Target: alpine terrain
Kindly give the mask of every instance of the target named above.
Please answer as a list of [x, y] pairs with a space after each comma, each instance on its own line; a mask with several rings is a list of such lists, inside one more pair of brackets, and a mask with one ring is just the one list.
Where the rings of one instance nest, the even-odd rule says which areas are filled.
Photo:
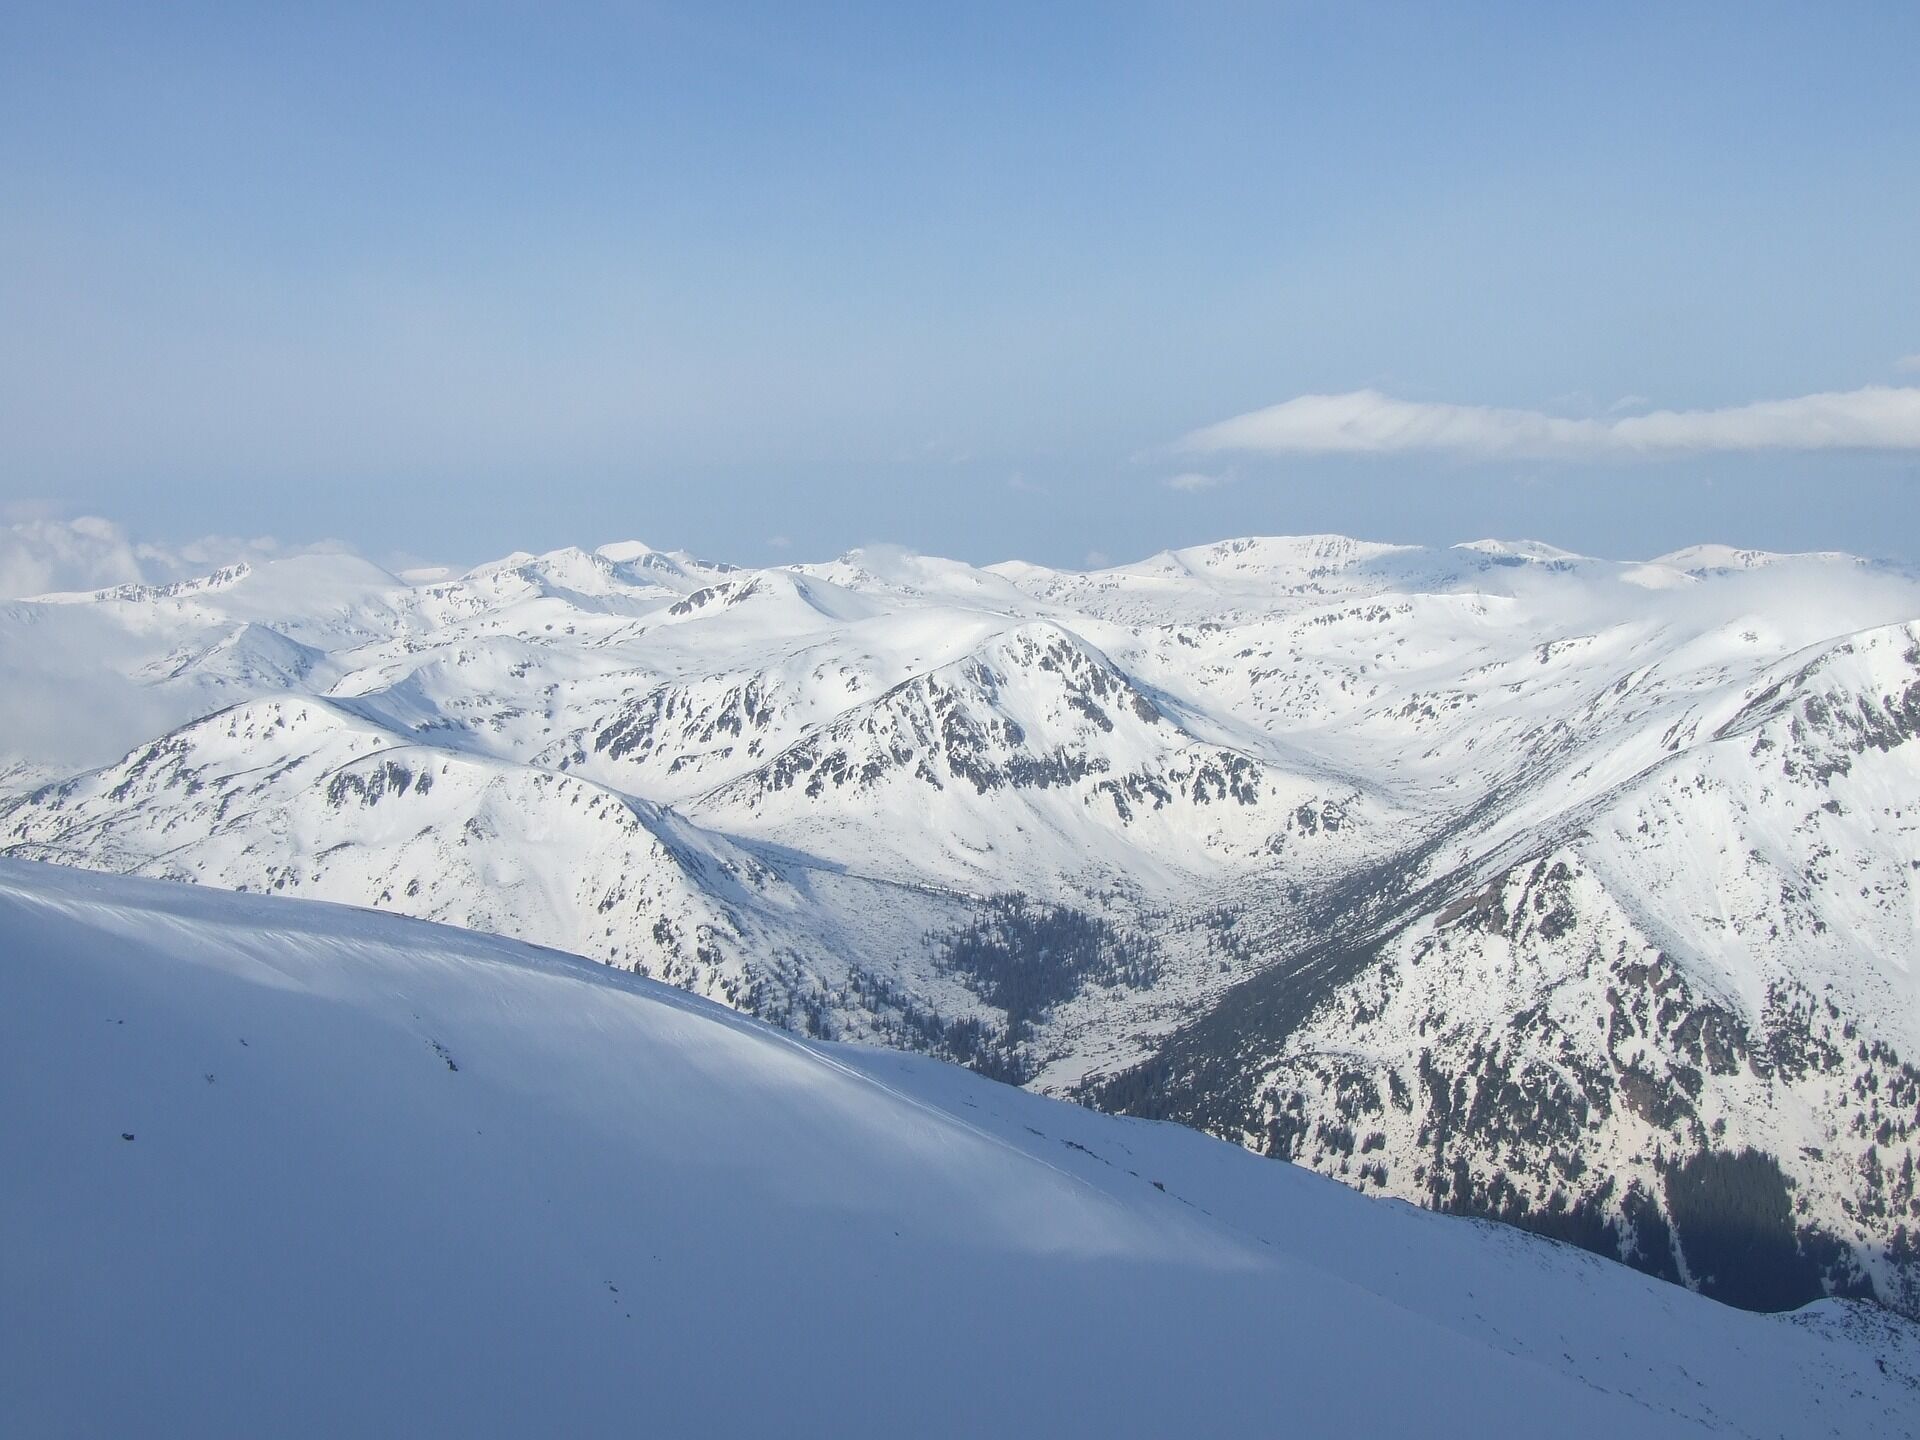
[[[914, 1049], [1041, 1092], [1191, 1125], [1380, 1195], [1517, 1223], [1752, 1309], [1863, 1295], [1920, 1313], [1920, 577], [1841, 554], [1775, 555], [1706, 546], [1635, 564], [1492, 540], [1436, 551], [1317, 536], [1232, 541], [1087, 573], [860, 550], [830, 563], [743, 570], [631, 542], [398, 577], [351, 556], [319, 555], [1, 606], [0, 849], [16, 858], [381, 909], [566, 950], [686, 989], [806, 1037]], [[1071, 1185], [1110, 1218], [1112, 1249], [1178, 1288], [1202, 1271], [1231, 1286], [1265, 1274], [1288, 1196], [1384, 1234], [1429, 1234], [1403, 1209], [1345, 1207], [1305, 1177], [1242, 1168], [1199, 1142], [1000, 1095], [918, 1062], [797, 1046], [610, 976], [596, 979], [475, 940], [489, 978], [464, 988], [425, 960], [415, 981], [265, 979], [266, 952], [189, 970], [233, 1004], [315, 1012], [308, 1045], [379, 1035], [377, 1080], [432, 1029], [478, 1091], [498, 1046], [589, 1134], [638, 1121], [608, 1058], [617, 1039], [694, 1067], [675, 1027], [728, 1038], [770, 1076], [793, 1066], [934, 1150], [999, 1155], [1021, 1186]], [[588, 1282], [620, 1287], [578, 1363], [616, 1340], [629, 1293], [695, 1285], [693, 1257], [647, 1251], [650, 1216], [703, 1198], [631, 1191], [622, 1181], [550, 1238]], [[1144, 1252], [1119, 1146], [1172, 1146], [1229, 1190]], [[490, 1153], [498, 1115], [458, 1089], [401, 1103], [453, 1183]], [[61, 881], [33, 913], [153, 914], [161, 935], [257, 911]], [[1709, 1309], [1463, 1226], [1451, 1238], [1700, 1325]], [[538, 988], [552, 1031], [514, 1039], [485, 1013], [492, 984]], [[943, 1234], [951, 1254], [1002, 1244], [1022, 1203], [1008, 1195], [968, 1230]], [[473, 1198], [472, 1233], [539, 1214], [532, 1191]], [[1017, 1357], [1043, 1315], [993, 1302], [993, 1353]], [[453, 1272], [424, 1279], [413, 1318], [468, 1316]], [[304, 1049], [274, 1073], [308, 1102], [338, 1075]], [[833, 1378], [881, 1406], [897, 1382], [880, 1356]], [[211, 1055], [195, 1105], [268, 1103], [230, 1090]], [[165, 1142], [146, 1134], [89, 1162], [123, 1169]], [[397, 947], [372, 920], [341, 921], [342, 944]], [[800, 1177], [811, 1225], [854, 1223]], [[791, 1383], [824, 1382], [826, 1361], [796, 1340]], [[168, 1006], [157, 976], [114, 958], [146, 1003]], [[102, 1064], [97, 1036], [35, 1063]], [[646, 1343], [692, 1352], [700, 1313]], [[563, 1037], [594, 1036], [592, 1057], [550, 1065]], [[1034, 1119], [1012, 1123], [958, 1120], [963, 1101]], [[617, 1263], [590, 1239], [617, 1219], [629, 1237]], [[232, 1042], [213, 1014], [191, 1022], [208, 1047]], [[707, 1283], [746, 1272], [741, 1249]]]
[[0, 1186], [0, 1429], [11, 1435], [1038, 1434], [1227, 1436], [1256, 1434], [1887, 1435], [1910, 1433], [1920, 1376], [1913, 1326], [1861, 1301], [1822, 1300], [1790, 1316], [1745, 1314], [1534, 1236], [1377, 1202], [1179, 1127], [1101, 1116], [897, 1052], [810, 1042], [654, 983], [518, 943], [387, 915], [0, 860], [0, 1082], [11, 1099], [0, 1125], [12, 1183]]

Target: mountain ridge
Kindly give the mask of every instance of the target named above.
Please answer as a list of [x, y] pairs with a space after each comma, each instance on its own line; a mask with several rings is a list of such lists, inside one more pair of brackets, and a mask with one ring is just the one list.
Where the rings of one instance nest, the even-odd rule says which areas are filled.
[[[1920, 582], [1903, 569], [1845, 556], [1730, 556], [1699, 547], [1646, 563], [1580, 557], [1537, 542], [1479, 541], [1442, 551], [1320, 536], [1235, 539], [1087, 573], [1010, 563], [988, 569], [881, 548], [822, 564], [744, 570], [630, 544], [522, 555], [417, 585], [311, 560], [262, 563], [217, 585], [19, 602], [0, 609], [0, 656], [25, 723], [0, 759], [0, 851], [236, 888], [293, 890], [541, 940], [681, 984], [807, 1033], [916, 1048], [1048, 1090], [1176, 1117], [1375, 1191], [1561, 1231], [1665, 1276], [1702, 1284], [1675, 1223], [1701, 1171], [1753, 1147], [1778, 1169], [1798, 1277], [1920, 1308], [1920, 1200], [1912, 1192], [1920, 1100], [1904, 1100], [1920, 1045]], [[271, 711], [223, 739], [209, 713], [303, 702], [331, 708], [374, 739], [290, 738]], [[1559, 1095], [1578, 1125], [1547, 1126], [1535, 1098]], [[363, 753], [378, 742], [419, 747], [419, 761]]]

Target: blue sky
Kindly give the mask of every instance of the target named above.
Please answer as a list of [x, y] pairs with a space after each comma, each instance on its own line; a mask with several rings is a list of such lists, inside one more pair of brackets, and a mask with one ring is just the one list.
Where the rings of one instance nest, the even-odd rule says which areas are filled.
[[[0, 12], [0, 491], [10, 516], [99, 513], [153, 539], [260, 533], [452, 560], [633, 536], [747, 561], [820, 557], [882, 539], [980, 561], [1015, 555], [1067, 565], [1236, 534], [1328, 530], [1427, 543], [1520, 534], [1599, 554], [1645, 555], [1704, 539], [1779, 548], [1838, 547], [1920, 561], [1920, 6], [1730, 4], [806, 5], [95, 6], [14, 0]], [[1758, 416], [1742, 407], [1812, 396], [1843, 400]]]

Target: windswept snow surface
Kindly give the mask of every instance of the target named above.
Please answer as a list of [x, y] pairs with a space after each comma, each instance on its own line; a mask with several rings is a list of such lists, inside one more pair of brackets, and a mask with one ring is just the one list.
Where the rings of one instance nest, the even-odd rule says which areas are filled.
[[1827, 1300], [1791, 1317], [1741, 1313], [1542, 1239], [1377, 1201], [1177, 1127], [1100, 1116], [901, 1054], [805, 1041], [681, 992], [547, 950], [372, 912], [0, 861], [0, 1430], [9, 1435], [1328, 1435], [1905, 1435], [1920, 1412], [1920, 1364], [1912, 1328], [1868, 1307]]
[[1739, 1167], [1748, 1148], [1770, 1157], [1762, 1208], [1787, 1229], [1784, 1295], [1864, 1290], [1920, 1314], [1920, 583], [1905, 569], [1834, 554], [1779, 555], [1707, 545], [1626, 564], [1510, 537], [1429, 549], [1319, 535], [1233, 539], [1093, 572], [966, 564], [875, 546], [826, 563], [747, 570], [631, 541], [399, 578], [350, 556], [317, 554], [232, 566], [200, 578], [0, 604], [0, 852], [90, 868], [377, 907], [560, 948], [671, 983], [812, 1036], [908, 1047], [1105, 1107], [1183, 1121], [1376, 1192], [1540, 1227], [1691, 1285], [1738, 1294], [1671, 1202], [1675, 1166]]

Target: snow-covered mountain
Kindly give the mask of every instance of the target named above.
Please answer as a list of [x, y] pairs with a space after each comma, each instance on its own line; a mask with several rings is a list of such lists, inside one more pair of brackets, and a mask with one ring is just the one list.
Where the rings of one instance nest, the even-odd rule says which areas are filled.
[[357, 903], [557, 946], [682, 986], [808, 1034], [913, 1047], [1043, 1090], [1188, 1122], [1379, 1192], [1537, 1227], [1746, 1304], [1791, 1304], [1827, 1288], [1920, 1308], [1920, 580], [1895, 566], [1701, 546], [1650, 562], [1613, 563], [1522, 540], [1429, 549], [1297, 536], [1224, 542], [1087, 574], [863, 550], [826, 564], [744, 570], [634, 543], [513, 556], [462, 575], [398, 578], [347, 555], [305, 555], [204, 577], [0, 605], [0, 849], [86, 867]]
[[1910, 1324], [1860, 1303], [1827, 1299], [1790, 1316], [1744, 1314], [1531, 1235], [1384, 1204], [1181, 1128], [1097, 1115], [897, 1052], [809, 1042], [658, 985], [557, 953], [388, 915], [0, 861], [0, 1067], [6, 1176], [0, 1183], [0, 1430], [8, 1434], [586, 1434], [981, 1435], [1514, 1434], [1639, 1435], [1912, 1434], [1920, 1341]]

